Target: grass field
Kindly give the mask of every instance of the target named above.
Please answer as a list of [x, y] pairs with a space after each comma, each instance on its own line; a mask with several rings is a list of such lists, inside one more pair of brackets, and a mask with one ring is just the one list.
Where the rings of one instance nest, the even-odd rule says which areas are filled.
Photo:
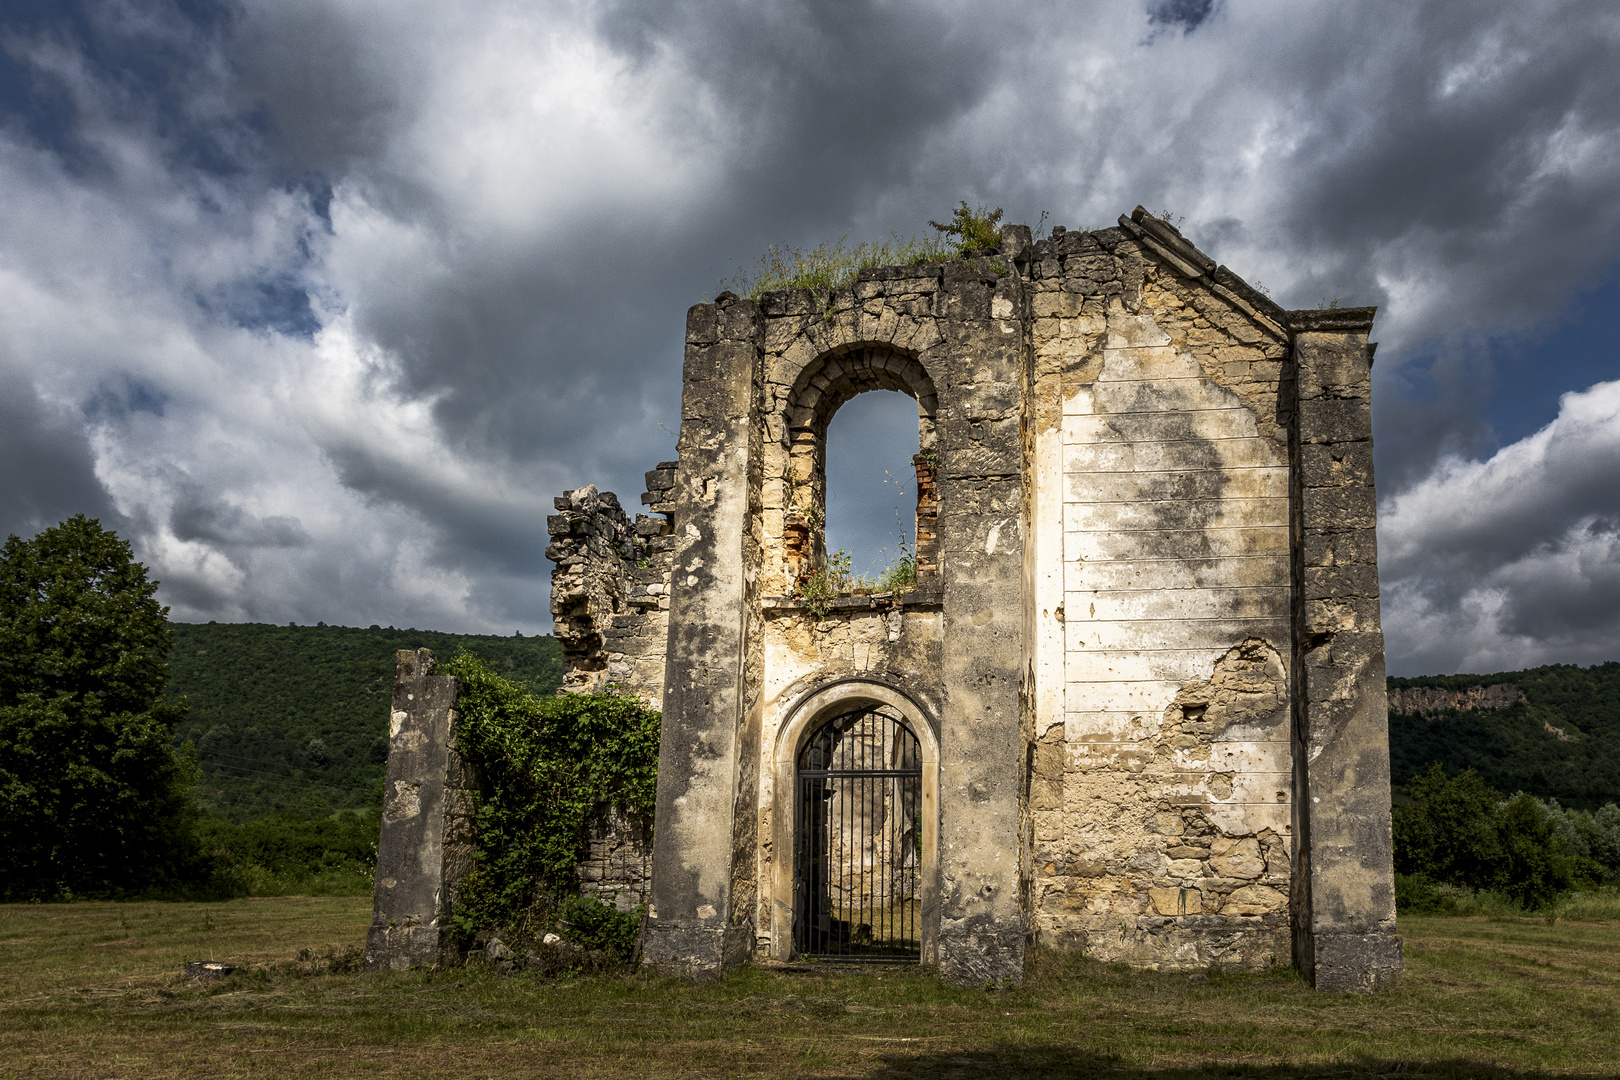
[[[1289, 970], [1250, 976], [1147, 975], [1051, 954], [1038, 955], [1027, 989], [1005, 993], [951, 990], [914, 968], [816, 974], [750, 968], [716, 984], [694, 986], [633, 977], [596, 977], [557, 981], [469, 969], [430, 974], [367, 976], [354, 971], [370, 910], [368, 897], [249, 899], [219, 904], [98, 903], [0, 907], [0, 1076], [57, 1077], [677, 1077], [1163, 1077], [1499, 1077], [1524, 1074], [1620, 1076], [1620, 922], [1486, 918], [1403, 918], [1408, 971], [1399, 990], [1376, 998], [1316, 995]], [[223, 959], [243, 966], [227, 981], [189, 985], [180, 972], [187, 959]]]

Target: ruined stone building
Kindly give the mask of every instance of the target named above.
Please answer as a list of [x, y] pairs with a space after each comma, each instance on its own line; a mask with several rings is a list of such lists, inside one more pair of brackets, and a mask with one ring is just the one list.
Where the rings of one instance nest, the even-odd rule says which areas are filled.
[[[756, 302], [725, 294], [688, 312], [678, 459], [648, 473], [647, 514], [631, 520], [612, 497], [587, 487], [561, 500], [553, 523], [554, 609], [577, 689], [615, 683], [659, 702], [665, 710], [645, 960], [667, 970], [703, 975], [756, 957], [913, 951], [959, 984], [1015, 982], [1030, 941], [1154, 968], [1256, 967], [1292, 959], [1323, 989], [1377, 989], [1400, 968], [1391, 876], [1388, 757], [1370, 421], [1371, 309], [1285, 311], [1140, 208], [1113, 228], [1032, 239], [1027, 227], [1004, 228], [999, 252], [960, 262], [874, 269], [835, 293], [775, 292]], [[869, 389], [899, 390], [917, 400], [917, 586], [909, 592], [806, 601], [798, 587], [825, 559], [821, 529], [827, 425], [841, 404]], [[828, 767], [841, 752], [860, 769]]]
[[[1003, 228], [999, 250], [955, 262], [863, 270], [854, 286], [827, 292], [778, 291], [753, 302], [727, 293], [688, 312], [677, 459], [649, 471], [646, 512], [631, 519], [613, 496], [588, 487], [563, 496], [551, 524], [556, 628], [576, 691], [616, 684], [660, 704], [664, 716], [643, 962], [698, 977], [758, 958], [921, 959], [959, 985], [1016, 984], [1031, 942], [1159, 970], [1296, 964], [1323, 990], [1377, 990], [1400, 969], [1391, 869], [1389, 773], [1370, 420], [1371, 308], [1285, 311], [1140, 207], [1115, 227], [1033, 240], [1026, 226]], [[825, 443], [831, 416], [857, 393], [896, 389], [917, 401], [916, 587], [892, 594], [806, 598], [804, 584], [824, 563]]]

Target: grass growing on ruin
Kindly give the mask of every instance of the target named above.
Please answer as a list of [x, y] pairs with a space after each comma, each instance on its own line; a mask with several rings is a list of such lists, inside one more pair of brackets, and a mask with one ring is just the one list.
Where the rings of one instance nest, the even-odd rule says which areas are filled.
[[824, 242], [812, 249], [770, 246], [755, 265], [742, 271], [726, 284], [740, 295], [756, 301], [769, 292], [793, 289], [824, 291], [844, 287], [854, 282], [861, 270], [881, 266], [906, 266], [949, 261], [959, 257], [957, 245], [942, 237], [904, 239], [895, 234], [888, 241], [873, 241], [850, 246], [846, 244], [847, 235], [834, 242]]
[[[370, 914], [367, 900], [306, 898], [202, 904], [86, 904], [0, 907], [0, 1076], [423, 1077], [993, 1076], [1274, 1077], [1613, 1075], [1620, 1072], [1619, 923], [1516, 918], [1404, 918], [1408, 972], [1399, 990], [1376, 998], [1315, 995], [1289, 970], [1249, 976], [1144, 974], [1052, 953], [1038, 956], [1027, 988], [1002, 994], [946, 988], [924, 971], [900, 968], [814, 973], [751, 969], [699, 986], [626, 976], [551, 981], [474, 969], [373, 977], [351, 971]], [[219, 984], [189, 984], [178, 974], [184, 959], [236, 960], [244, 970]]]

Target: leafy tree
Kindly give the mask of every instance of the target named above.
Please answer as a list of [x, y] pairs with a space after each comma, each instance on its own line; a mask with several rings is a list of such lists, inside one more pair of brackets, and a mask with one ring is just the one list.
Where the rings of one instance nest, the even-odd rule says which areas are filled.
[[1540, 909], [1577, 883], [1577, 877], [1601, 878], [1605, 866], [1583, 854], [1569, 838], [1587, 834], [1602, 844], [1608, 836], [1592, 815], [1570, 816], [1555, 804], [1544, 803], [1524, 792], [1507, 800], [1470, 769], [1450, 779], [1438, 763], [1408, 786], [1409, 803], [1395, 808], [1393, 819], [1398, 893], [1404, 889], [1409, 909], [1424, 910], [1431, 881], [1476, 890], [1497, 889], [1526, 909]]
[[1477, 888], [1486, 887], [1498, 870], [1503, 856], [1495, 811], [1503, 796], [1486, 785], [1472, 769], [1450, 779], [1438, 763], [1427, 773], [1413, 780], [1407, 788], [1411, 803], [1395, 808], [1393, 819], [1396, 871], [1403, 874], [1422, 874], [1437, 881]]
[[1573, 865], [1562, 836], [1557, 832], [1546, 807], [1529, 794], [1519, 793], [1500, 807], [1499, 828], [1504, 858], [1497, 876], [1502, 890], [1521, 905], [1532, 910], [1544, 907], [1574, 884]]
[[128, 544], [81, 514], [24, 541], [13, 534], [0, 550], [0, 867], [0, 897], [9, 900], [115, 894], [179, 881], [188, 871], [192, 855], [189, 762], [175, 752], [172, 733], [185, 708], [164, 699], [171, 631], [144, 567], [134, 561]]

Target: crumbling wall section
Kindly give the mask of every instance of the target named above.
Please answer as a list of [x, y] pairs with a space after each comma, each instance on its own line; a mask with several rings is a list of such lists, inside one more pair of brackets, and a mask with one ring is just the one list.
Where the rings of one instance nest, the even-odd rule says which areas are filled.
[[649, 489], [641, 498], [655, 514], [629, 518], [612, 492], [599, 492], [590, 484], [553, 500], [558, 513], [547, 519], [551, 540], [545, 554], [554, 561], [551, 606], [555, 636], [562, 647], [566, 664], [563, 692], [598, 692], [612, 685], [637, 695], [657, 709], [662, 705], [669, 600], [668, 596], [674, 546], [668, 496], [674, 484], [675, 462], [665, 462], [645, 475]]
[[367, 936], [364, 960], [368, 971], [432, 966], [450, 958], [450, 920], [462, 878], [472, 869], [476, 837], [473, 819], [476, 779], [456, 751], [458, 679], [433, 674], [434, 656], [427, 648], [397, 652], [390, 716], [390, 742], [379, 843], [372, 923]]
[[[648, 489], [640, 498], [652, 513], [628, 517], [615, 495], [587, 485], [553, 500], [558, 513], [547, 520], [551, 541], [546, 554], [555, 562], [551, 603], [555, 635], [563, 648], [566, 668], [562, 693], [591, 693], [614, 689], [634, 694], [656, 709], [662, 707], [670, 584], [675, 543], [670, 521], [676, 462], [663, 462], [645, 475]], [[593, 895], [621, 910], [631, 910], [647, 902], [651, 869], [650, 837], [645, 826], [608, 808], [589, 824], [589, 848], [575, 872], [582, 895]]]

